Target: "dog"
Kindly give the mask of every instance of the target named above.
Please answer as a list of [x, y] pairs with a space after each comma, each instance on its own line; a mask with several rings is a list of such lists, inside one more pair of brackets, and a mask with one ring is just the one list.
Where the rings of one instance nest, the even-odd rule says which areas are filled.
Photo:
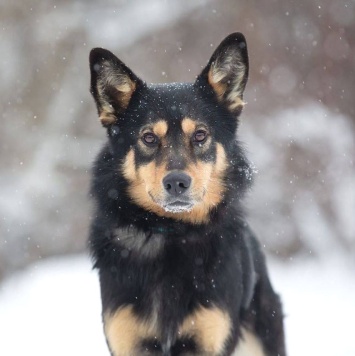
[[251, 185], [252, 169], [236, 136], [238, 120], [244, 105], [243, 94], [248, 78], [248, 57], [246, 41], [242, 33], [233, 33], [222, 41], [194, 83], [146, 84], [112, 53], [102, 48], [95, 48], [90, 52], [91, 90], [102, 125], [106, 128], [108, 140], [95, 161], [92, 172], [91, 195], [96, 205], [90, 231], [89, 246], [100, 281], [104, 330], [109, 350], [113, 356], [155, 355], [174, 356], [180, 355], [243, 356], [286, 356], [281, 302], [270, 283], [262, 251], [246, 220], [241, 200]]

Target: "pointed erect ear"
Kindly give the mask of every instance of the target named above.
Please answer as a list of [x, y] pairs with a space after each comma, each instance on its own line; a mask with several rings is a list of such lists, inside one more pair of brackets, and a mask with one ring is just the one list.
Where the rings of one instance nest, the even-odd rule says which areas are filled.
[[223, 40], [213, 54], [208, 64], [201, 74], [198, 80], [203, 79], [213, 90], [219, 102], [235, 115], [239, 114], [244, 105], [243, 98], [243, 94], [248, 77], [248, 57], [246, 41], [244, 35], [240, 33], [233, 33]]
[[91, 92], [96, 102], [100, 119], [104, 127], [114, 123], [118, 118], [127, 108], [132, 96], [140, 81], [133, 73], [130, 69], [113, 54], [109, 51], [101, 48], [93, 48], [90, 53], [91, 88]]

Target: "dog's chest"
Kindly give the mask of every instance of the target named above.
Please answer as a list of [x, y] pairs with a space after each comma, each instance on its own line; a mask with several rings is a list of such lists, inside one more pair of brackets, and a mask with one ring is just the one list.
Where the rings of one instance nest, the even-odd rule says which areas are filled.
[[217, 253], [208, 242], [204, 244], [195, 242], [197, 238], [186, 235], [177, 237], [174, 242], [174, 236], [167, 236], [162, 232], [156, 232], [149, 234], [141, 232], [132, 227], [126, 229], [119, 228], [114, 230], [115, 243], [119, 245], [121, 250], [121, 257], [132, 276], [131, 280], [138, 287], [140, 298], [138, 302], [143, 304], [146, 310], [150, 310], [152, 321], [163, 328], [167, 326], [166, 320], [176, 320], [181, 319], [181, 315], [192, 309], [196, 305], [212, 305], [216, 296], [221, 288], [226, 289], [220, 282], [223, 278], [221, 274], [221, 267], [229, 262]]
[[132, 226], [125, 228], [115, 228], [113, 234], [114, 238], [114, 242], [121, 247], [121, 255], [123, 258], [131, 256], [144, 262], [146, 260], [152, 260], [156, 258], [163, 252], [165, 244], [165, 240], [163, 234], [159, 233], [145, 233], [140, 231]]
[[[175, 241], [167, 240], [170, 236], [156, 233], [151, 235], [140, 233], [132, 229], [115, 229], [115, 243], [120, 249], [120, 273], [118, 293], [121, 293], [123, 304], [114, 320], [107, 319], [107, 330], [112, 333], [125, 332], [123, 325], [127, 325], [127, 320], [131, 321], [132, 339], [138, 354], [148, 354], [157, 350], [165, 351], [167, 355], [172, 350], [178, 354], [193, 353], [197, 350], [203, 350], [201, 354], [218, 354], [223, 348], [224, 343], [230, 335], [231, 325], [231, 320], [226, 308], [222, 307], [219, 302], [221, 294], [230, 293], [230, 287], [223, 285], [223, 268], [230, 263], [230, 259], [220, 253], [221, 248], [217, 248], [215, 241], [206, 239], [201, 241], [192, 240], [187, 236]], [[115, 324], [121, 329], [114, 331]]]

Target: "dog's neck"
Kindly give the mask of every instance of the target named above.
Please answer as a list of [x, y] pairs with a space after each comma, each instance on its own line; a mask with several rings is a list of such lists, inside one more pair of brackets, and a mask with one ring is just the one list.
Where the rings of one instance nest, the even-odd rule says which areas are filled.
[[153, 234], [171, 234], [176, 233], [176, 229], [170, 226], [153, 226], [155, 227], [151, 227], [150, 230], [152, 233]]

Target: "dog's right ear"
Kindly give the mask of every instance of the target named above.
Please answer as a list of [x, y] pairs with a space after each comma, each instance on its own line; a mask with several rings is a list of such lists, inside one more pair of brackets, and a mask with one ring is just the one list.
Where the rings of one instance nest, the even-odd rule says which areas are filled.
[[234, 115], [238, 115], [241, 111], [244, 105], [243, 94], [248, 77], [248, 56], [246, 40], [243, 34], [239, 33], [233, 33], [224, 39], [213, 54], [209, 62], [196, 81], [203, 80], [213, 91], [218, 101], [230, 111]]
[[103, 126], [108, 126], [116, 122], [121, 114], [127, 109], [132, 96], [138, 85], [141, 82], [131, 70], [113, 54], [109, 51], [101, 48], [95, 48], [91, 50], [89, 59], [90, 63], [91, 79], [91, 86], [90, 90], [95, 100], [97, 107], [100, 120]]

